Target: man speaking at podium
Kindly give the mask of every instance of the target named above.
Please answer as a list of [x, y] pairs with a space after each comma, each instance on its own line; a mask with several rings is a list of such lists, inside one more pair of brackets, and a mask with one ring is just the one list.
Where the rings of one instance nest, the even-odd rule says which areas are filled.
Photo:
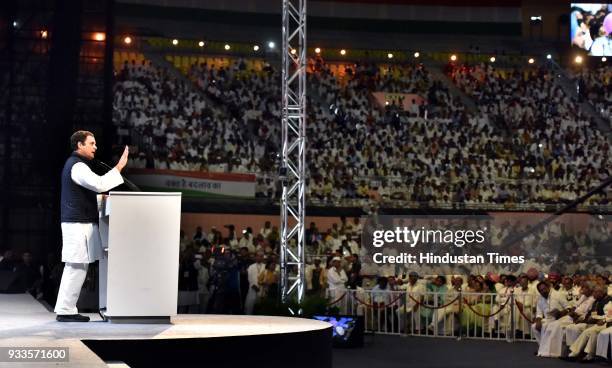
[[88, 264], [100, 259], [102, 254], [102, 248], [98, 225], [98, 216], [97, 193], [105, 192], [123, 183], [123, 179], [120, 173], [127, 163], [129, 151], [127, 146], [115, 167], [102, 176], [96, 175], [90, 168], [90, 164], [94, 158], [97, 149], [94, 135], [87, 131], [77, 131], [71, 136], [70, 141], [73, 152], [67, 160], [62, 171], [61, 182], [61, 210], [62, 248], [62, 260], [65, 264], [55, 308], [56, 320], [62, 322], [89, 322], [89, 317], [78, 314], [76, 304], [87, 273]]

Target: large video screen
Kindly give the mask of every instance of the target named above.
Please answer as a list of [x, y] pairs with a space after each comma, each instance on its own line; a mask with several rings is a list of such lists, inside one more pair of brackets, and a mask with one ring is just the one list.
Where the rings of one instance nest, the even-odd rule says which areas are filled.
[[612, 4], [594, 3], [572, 3], [571, 8], [570, 23], [571, 41], [572, 45], [588, 51], [591, 56], [612, 56]]

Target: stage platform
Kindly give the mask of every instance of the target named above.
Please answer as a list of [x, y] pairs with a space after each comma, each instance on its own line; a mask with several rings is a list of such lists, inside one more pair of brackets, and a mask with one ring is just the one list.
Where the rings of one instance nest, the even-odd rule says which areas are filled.
[[[86, 323], [56, 323], [54, 314], [28, 294], [0, 294], [0, 347], [70, 347], [70, 362], [53, 364], [58, 367], [107, 367], [107, 362], [123, 362], [131, 367], [171, 366], [175, 367], [200, 366], [216, 363], [223, 367], [242, 366], [248, 363], [252, 367], [331, 367], [332, 356], [331, 345], [331, 324], [308, 319], [264, 316], [220, 315], [178, 315], [172, 318], [171, 324], [113, 324], [105, 322], [96, 314], [87, 314], [93, 321]], [[40, 363], [30, 363], [19, 365], [12, 363], [0, 363], [0, 367], [41, 367]]]

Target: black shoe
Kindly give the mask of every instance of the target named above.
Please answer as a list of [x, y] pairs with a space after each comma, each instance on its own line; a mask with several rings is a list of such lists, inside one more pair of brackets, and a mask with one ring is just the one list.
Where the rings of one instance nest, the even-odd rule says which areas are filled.
[[56, 320], [59, 322], [89, 322], [90, 318], [89, 317], [78, 314], [75, 314], [71, 315], [57, 315]]

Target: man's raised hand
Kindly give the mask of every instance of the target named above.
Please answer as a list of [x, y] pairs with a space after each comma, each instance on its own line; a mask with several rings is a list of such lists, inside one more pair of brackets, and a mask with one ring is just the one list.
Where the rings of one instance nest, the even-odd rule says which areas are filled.
[[126, 165], [128, 160], [129, 150], [128, 146], [126, 145], [122, 155], [119, 160], [116, 166], [117, 169], [120, 173], [122, 170]]

